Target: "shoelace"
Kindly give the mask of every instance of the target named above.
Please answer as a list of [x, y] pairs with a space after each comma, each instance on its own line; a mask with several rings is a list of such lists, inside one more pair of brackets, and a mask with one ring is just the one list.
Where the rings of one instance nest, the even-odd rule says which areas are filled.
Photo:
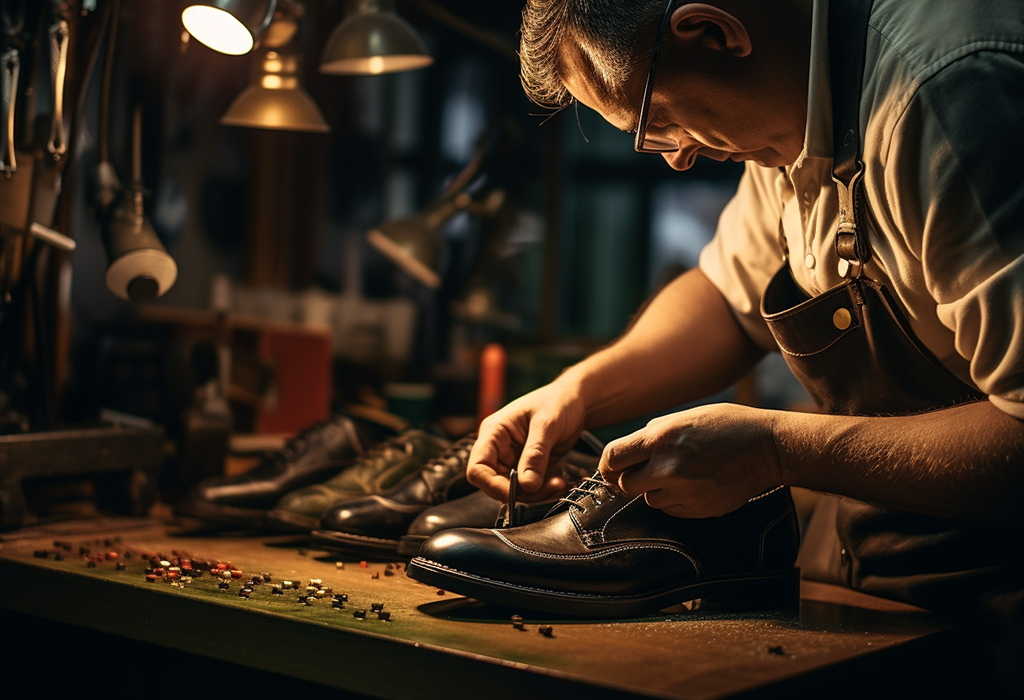
[[472, 434], [462, 438], [438, 455], [427, 461], [424, 465], [424, 469], [435, 466], [447, 466], [452, 459], [456, 459], [464, 465], [468, 462], [468, 456], [472, 448], [476, 441], [476, 435]]
[[559, 503], [566, 503], [572, 506], [579, 508], [585, 512], [586, 508], [578, 502], [579, 500], [587, 496], [591, 497], [598, 507], [602, 504], [603, 500], [600, 496], [602, 491], [608, 494], [607, 498], [614, 497], [614, 492], [610, 484], [597, 472], [594, 477], [586, 477], [576, 486], [571, 489], [567, 495], [559, 499]]

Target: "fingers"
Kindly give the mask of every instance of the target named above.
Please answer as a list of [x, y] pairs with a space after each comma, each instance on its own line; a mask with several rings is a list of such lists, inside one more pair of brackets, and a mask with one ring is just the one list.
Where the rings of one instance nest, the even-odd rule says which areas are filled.
[[610, 483], [617, 483], [621, 472], [651, 458], [653, 447], [644, 429], [622, 438], [613, 441], [607, 444], [601, 456], [599, 463], [599, 470]]
[[470, 453], [467, 468], [467, 478], [471, 484], [476, 486], [493, 498], [503, 501], [507, 500], [509, 483], [507, 476], [511, 468], [504, 465], [516, 463], [511, 454], [508, 436], [503, 436], [497, 431], [487, 431], [481, 425], [481, 432]]
[[535, 493], [541, 489], [544, 484], [545, 477], [553, 446], [550, 431], [543, 427], [537, 426], [532, 426], [518, 464], [519, 484], [523, 490], [529, 493]]

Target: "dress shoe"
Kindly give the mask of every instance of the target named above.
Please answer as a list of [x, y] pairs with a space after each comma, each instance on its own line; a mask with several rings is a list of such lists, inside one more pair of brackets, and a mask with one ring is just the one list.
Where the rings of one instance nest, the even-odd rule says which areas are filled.
[[311, 543], [333, 551], [351, 554], [384, 557], [395, 557], [401, 537], [415, 518], [428, 508], [469, 494], [477, 490], [467, 481], [466, 472], [469, 453], [475, 441], [475, 435], [470, 435], [458, 441], [448, 450], [428, 462], [416, 473], [409, 476], [387, 493], [339, 502], [322, 513], [317, 530], [312, 532]]
[[[467, 496], [429, 508], [416, 517], [400, 540], [397, 551], [400, 557], [407, 559], [416, 556], [422, 543], [438, 532], [455, 528], [484, 528], [501, 525], [511, 519], [506, 505], [482, 492], [478, 491]], [[557, 466], [561, 477], [566, 481], [568, 490], [575, 487], [596, 470], [599, 458], [603, 450], [603, 443], [589, 432], [583, 432], [574, 447]], [[515, 521], [519, 524], [534, 522], [544, 517], [559, 501], [550, 500], [537, 503], [521, 503], [516, 506]]]
[[284, 496], [266, 515], [267, 528], [283, 532], [308, 533], [316, 527], [319, 516], [336, 503], [384, 492], [395, 486], [406, 477], [418, 471], [429, 461], [450, 447], [448, 441], [419, 429], [412, 429], [380, 443], [325, 482], [297, 490]]
[[797, 518], [788, 488], [782, 486], [758, 496], [734, 512], [718, 518], [696, 519], [677, 518], [648, 506], [643, 495], [628, 497], [597, 474], [572, 491], [553, 514], [535, 523], [506, 529], [453, 529], [431, 536], [407, 567], [408, 575], [416, 580], [486, 602], [543, 612], [606, 618], [643, 615], [699, 598], [733, 610], [773, 609], [797, 606], [799, 599], [799, 571], [794, 565], [799, 543]]
[[298, 488], [324, 480], [350, 464], [372, 444], [394, 431], [381, 424], [337, 414], [330, 419], [307, 428], [278, 451], [268, 454], [253, 469], [238, 475], [213, 477], [202, 481], [175, 507], [175, 513], [222, 525], [251, 528], [263, 527], [266, 512], [285, 494]]

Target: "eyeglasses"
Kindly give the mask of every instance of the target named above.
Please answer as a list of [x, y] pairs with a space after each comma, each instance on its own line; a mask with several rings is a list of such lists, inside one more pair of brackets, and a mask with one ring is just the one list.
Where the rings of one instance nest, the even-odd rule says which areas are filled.
[[678, 142], [670, 137], [653, 135], [648, 136], [647, 129], [650, 118], [649, 112], [659, 49], [676, 0], [669, 0], [653, 48], [643, 101], [641, 105], [634, 148], [637, 152], [646, 153], [665, 153], [676, 152], [680, 149]]

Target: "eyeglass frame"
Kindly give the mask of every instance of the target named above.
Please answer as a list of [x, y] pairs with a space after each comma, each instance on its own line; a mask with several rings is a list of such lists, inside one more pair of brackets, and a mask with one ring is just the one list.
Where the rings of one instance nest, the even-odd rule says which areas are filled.
[[654, 84], [654, 79], [659, 51], [665, 31], [668, 25], [676, 0], [669, 0], [653, 47], [644, 95], [638, 119], [634, 148], [636, 152], [643, 153], [659, 154], [676, 152], [680, 150], [678, 142], [672, 147], [668, 148], [648, 147], [644, 145], [647, 135], [647, 130], [650, 119], [650, 105]]

